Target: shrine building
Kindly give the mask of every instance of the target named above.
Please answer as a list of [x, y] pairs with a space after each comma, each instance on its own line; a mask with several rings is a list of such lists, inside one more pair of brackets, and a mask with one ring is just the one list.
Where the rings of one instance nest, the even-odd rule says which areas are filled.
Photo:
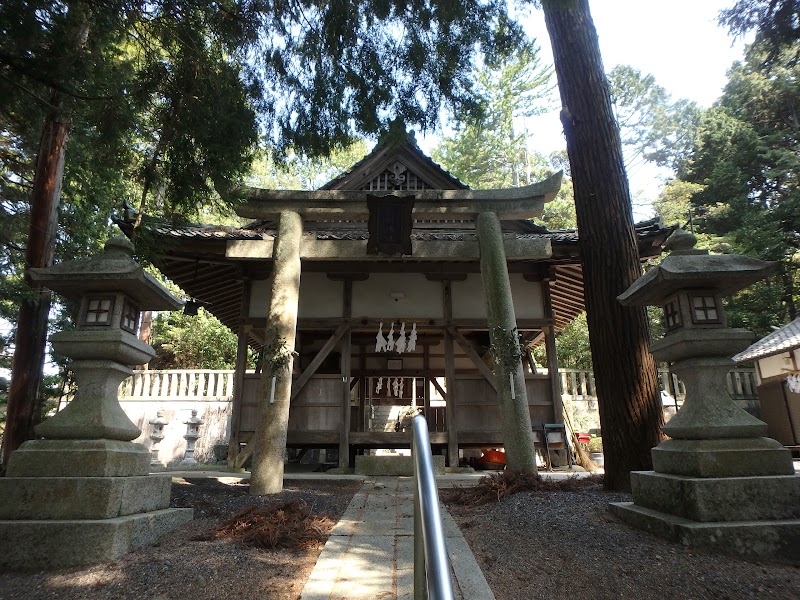
[[[510, 189], [472, 190], [424, 155], [411, 135], [395, 144], [383, 143], [346, 172], [315, 191], [272, 190], [238, 187], [228, 192], [244, 200], [236, 212], [254, 222], [243, 228], [214, 226], [158, 227], [151, 232], [156, 237], [160, 271], [237, 334], [239, 341], [230, 428], [229, 464], [241, 465], [252, 450], [260, 408], [277, 394], [265, 374], [246, 371], [247, 348], [274, 347], [275, 331], [281, 340], [295, 340], [286, 440], [286, 447], [338, 449], [339, 466], [352, 466], [355, 454], [374, 448], [409, 448], [410, 439], [400, 426], [387, 426], [420, 408], [427, 418], [432, 445], [446, 455], [448, 465], [457, 465], [464, 449], [504, 446], [498, 398], [502, 385], [526, 396], [531, 422], [557, 423], [563, 421], [554, 335], [585, 309], [577, 233], [551, 230], [532, 222], [561, 188], [561, 173], [532, 185]], [[510, 286], [509, 313], [521, 341], [524, 381], [497, 377], [491, 347], [486, 282], [506, 278]], [[656, 256], [671, 230], [653, 221], [636, 225], [640, 257]], [[546, 364], [536, 364], [528, 348], [542, 343], [546, 349]], [[489, 251], [505, 265], [505, 273], [490, 272]], [[272, 276], [280, 283], [279, 298], [272, 298]]]

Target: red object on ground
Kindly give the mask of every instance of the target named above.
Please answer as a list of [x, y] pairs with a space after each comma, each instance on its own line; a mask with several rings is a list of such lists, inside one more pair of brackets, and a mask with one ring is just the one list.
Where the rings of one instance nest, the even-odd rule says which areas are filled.
[[482, 455], [480, 459], [481, 462], [486, 462], [495, 464], [499, 464], [506, 465], [506, 460], [505, 453], [501, 451], [495, 450], [483, 450]]
[[579, 443], [584, 443], [588, 444], [589, 443], [591, 438], [589, 433], [577, 433], [577, 438]]

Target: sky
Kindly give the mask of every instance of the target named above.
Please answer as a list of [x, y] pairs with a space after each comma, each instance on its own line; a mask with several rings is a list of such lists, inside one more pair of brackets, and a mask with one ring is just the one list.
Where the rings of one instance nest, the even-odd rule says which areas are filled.
[[[727, 80], [727, 71], [733, 62], [743, 57], [744, 41], [732, 38], [716, 22], [719, 11], [732, 6], [735, 0], [672, 0], [665, 2], [650, 0], [590, 0], [590, 7], [597, 32], [606, 73], [619, 64], [626, 64], [655, 77], [656, 82], [670, 93], [673, 101], [684, 98], [693, 100], [704, 107], [710, 107], [720, 95]], [[634, 215], [637, 220], [652, 217], [651, 204], [668, 172], [645, 165], [632, 168], [628, 174], [634, 199]], [[532, 148], [544, 154], [566, 148], [557, 109], [525, 123], [532, 136], [530, 143]], [[544, 63], [552, 64], [552, 54], [542, 12], [533, 10], [524, 21], [528, 34], [538, 40]]]

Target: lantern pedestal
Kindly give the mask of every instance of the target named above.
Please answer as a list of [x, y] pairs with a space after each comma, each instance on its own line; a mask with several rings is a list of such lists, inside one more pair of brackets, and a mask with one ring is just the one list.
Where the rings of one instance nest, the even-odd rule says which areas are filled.
[[753, 336], [747, 330], [727, 328], [720, 298], [764, 277], [770, 264], [736, 255], [712, 256], [693, 249], [694, 241], [679, 231], [673, 254], [638, 280], [619, 298], [624, 305], [663, 305], [667, 334], [649, 347], [657, 361], [672, 362], [672, 369], [686, 385], [686, 398], [683, 406], [663, 429], [669, 438], [651, 451], [654, 471], [631, 472], [632, 503], [611, 503], [610, 510], [628, 524], [684, 544], [748, 557], [800, 561], [800, 476], [795, 475], [790, 451], [766, 436], [768, 426], [736, 405], [727, 392], [726, 377], [733, 364], [729, 357], [748, 346]]
[[170, 476], [149, 476], [150, 453], [145, 446], [131, 442], [142, 433], [121, 409], [116, 396], [120, 382], [132, 373], [127, 365], [145, 363], [155, 354], [151, 347], [139, 341], [135, 335], [140, 308], [175, 309], [180, 303], [132, 260], [132, 245], [125, 239], [114, 239], [106, 245], [106, 254], [83, 261], [70, 261], [45, 269], [31, 269], [31, 276], [53, 290], [82, 303], [77, 330], [52, 335], [53, 348], [71, 359], [77, 385], [76, 396], [65, 409], [36, 427], [36, 434], [46, 439], [30, 440], [10, 455], [6, 477], [0, 479], [0, 568], [42, 569], [67, 567], [114, 560], [138, 547], [152, 543], [168, 531], [192, 519], [192, 509], [169, 509], [171, 481]]

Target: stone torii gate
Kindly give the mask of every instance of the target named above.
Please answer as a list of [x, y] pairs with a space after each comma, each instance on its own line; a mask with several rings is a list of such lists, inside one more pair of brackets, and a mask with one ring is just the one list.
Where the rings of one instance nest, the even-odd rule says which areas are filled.
[[[256, 433], [251, 492], [257, 494], [277, 493], [283, 488], [283, 452], [286, 445], [290, 402], [292, 395], [292, 351], [295, 345], [302, 264], [307, 261], [383, 260], [408, 253], [416, 261], [453, 260], [479, 261], [491, 342], [498, 355], [507, 359], [495, 360], [495, 384], [508, 463], [510, 469], [535, 472], [536, 466], [523, 367], [519, 359], [517, 324], [506, 260], [515, 257], [546, 259], [551, 255], [550, 240], [538, 238], [523, 239], [503, 237], [500, 220], [525, 219], [542, 214], [545, 202], [553, 199], [561, 187], [561, 172], [539, 183], [509, 190], [428, 190], [377, 192], [358, 190], [278, 191], [239, 187], [229, 190], [229, 195], [246, 201], [237, 211], [240, 216], [278, 221], [277, 233], [272, 240], [241, 240], [229, 243], [225, 257], [237, 260], [273, 260], [273, 268], [267, 314], [266, 360]], [[449, 219], [474, 220], [476, 239], [442, 242], [410, 239], [412, 219]], [[320, 240], [303, 238], [303, 219], [370, 221], [370, 240]], [[340, 465], [346, 465], [348, 453], [350, 351], [342, 353], [343, 418], [340, 433]], [[458, 444], [455, 435], [448, 438], [448, 454], [451, 464], [458, 464]], [[453, 334], [445, 333], [445, 352], [452, 354]], [[349, 330], [341, 333], [345, 348], [349, 348]]]

